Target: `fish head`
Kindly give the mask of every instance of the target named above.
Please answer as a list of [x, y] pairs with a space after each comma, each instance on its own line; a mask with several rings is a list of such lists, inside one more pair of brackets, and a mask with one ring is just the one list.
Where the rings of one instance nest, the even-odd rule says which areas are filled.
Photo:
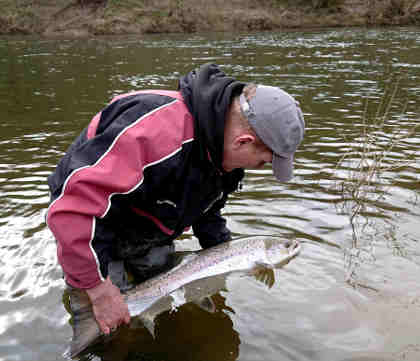
[[288, 240], [272, 238], [273, 239], [266, 239], [264, 242], [267, 260], [269, 264], [278, 267], [283, 265], [287, 263], [300, 252], [301, 244], [296, 240]]

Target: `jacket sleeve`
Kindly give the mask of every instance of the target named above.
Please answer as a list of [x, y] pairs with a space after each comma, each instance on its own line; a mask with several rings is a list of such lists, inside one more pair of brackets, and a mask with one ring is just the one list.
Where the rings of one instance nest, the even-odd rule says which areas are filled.
[[202, 216], [193, 226], [193, 230], [195, 235], [199, 240], [200, 245], [204, 248], [208, 248], [225, 242], [231, 241], [231, 233], [226, 224], [226, 219], [221, 214], [221, 209], [225, 207], [229, 194], [237, 190], [244, 176], [244, 169], [235, 169], [232, 173], [225, 175], [223, 179], [224, 189], [223, 197], [213, 205], [211, 209]]
[[225, 204], [227, 196], [219, 201], [196, 222], [192, 225], [194, 234], [197, 237], [202, 248], [208, 248], [231, 240], [231, 234], [230, 230], [226, 227], [226, 220], [221, 214], [221, 208], [223, 208]]
[[72, 153], [65, 156], [64, 169], [60, 169], [60, 163], [55, 173], [65, 177], [47, 212], [47, 224], [57, 240], [57, 256], [65, 275], [66, 280], [71, 286], [84, 289], [91, 288], [103, 281], [98, 258], [92, 245], [95, 237], [96, 220], [106, 216], [111, 206], [112, 197], [117, 194], [127, 194], [135, 190], [141, 190], [143, 186], [144, 169], [149, 165], [158, 162], [174, 152], [183, 140], [172, 136], [170, 127], [167, 127], [167, 119], [171, 119], [171, 124], [177, 123], [177, 114], [185, 112], [181, 103], [174, 100], [158, 106], [140, 116], [135, 107], [140, 105], [126, 105], [126, 110], [118, 115], [118, 121], [114, 121], [106, 130], [92, 139], [82, 142], [76, 147], [70, 148]]

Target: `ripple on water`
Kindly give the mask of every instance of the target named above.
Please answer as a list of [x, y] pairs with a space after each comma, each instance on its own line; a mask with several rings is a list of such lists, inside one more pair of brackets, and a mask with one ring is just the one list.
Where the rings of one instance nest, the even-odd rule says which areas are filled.
[[[295, 96], [301, 104], [307, 125], [305, 139], [296, 155], [294, 179], [286, 184], [276, 182], [269, 167], [247, 173], [243, 189], [233, 195], [224, 211], [234, 235], [274, 235], [303, 241], [303, 252], [285, 267], [275, 271], [277, 281], [271, 289], [249, 277], [232, 277], [223, 295], [229, 308], [224, 311], [240, 341], [239, 360], [337, 360], [379, 357], [395, 359], [409, 343], [415, 346], [419, 343], [412, 335], [419, 335], [417, 306], [420, 250], [418, 221], [419, 217], [420, 137], [417, 128], [420, 90], [418, 83], [419, 36], [416, 28], [384, 29], [338, 29], [252, 34], [199, 34], [93, 39], [83, 42], [73, 40], [8, 39], [0, 45], [0, 97], [3, 113], [0, 136], [0, 225], [3, 235], [0, 245], [0, 358], [58, 360], [71, 333], [61, 299], [63, 282], [56, 258], [55, 242], [46, 227], [44, 218], [49, 199], [46, 180], [72, 140], [113, 95], [145, 88], [175, 88], [178, 76], [207, 61], [220, 63], [225, 71], [244, 80], [280, 86]], [[385, 187], [378, 198], [366, 200], [368, 207], [362, 215], [367, 221], [361, 244], [366, 254], [374, 252], [375, 257], [366, 259], [353, 268], [360, 282], [378, 289], [350, 288], [345, 282], [349, 272], [348, 255], [352, 252], [353, 237], [346, 200], [335, 185], [350, 178], [357, 165], [363, 145], [361, 134], [378, 110], [384, 111], [395, 84], [399, 86], [382, 129], [375, 129], [377, 140], [371, 151], [378, 151], [392, 138], [404, 136], [383, 158]], [[178, 339], [177, 348], [191, 354], [192, 341], [184, 344]], [[208, 350], [200, 359], [217, 359]], [[411, 162], [399, 167], [392, 166], [411, 157]], [[184, 237], [185, 245], [194, 239], [189, 232]], [[141, 353], [146, 346], [137, 345], [134, 349]], [[347, 152], [349, 161], [339, 163]], [[172, 323], [166, 331], [173, 335]], [[381, 185], [376, 179], [371, 185]]]

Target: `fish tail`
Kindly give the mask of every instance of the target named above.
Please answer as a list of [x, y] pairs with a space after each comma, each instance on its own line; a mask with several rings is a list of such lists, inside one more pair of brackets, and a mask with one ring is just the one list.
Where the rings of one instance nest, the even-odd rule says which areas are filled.
[[73, 329], [73, 333], [71, 341], [68, 348], [64, 353], [65, 358], [66, 357], [72, 358], [78, 355], [94, 342], [101, 334], [99, 327], [94, 317], [92, 306], [86, 292], [82, 290], [73, 288], [68, 289], [69, 303], [68, 308], [72, 317], [70, 321]]

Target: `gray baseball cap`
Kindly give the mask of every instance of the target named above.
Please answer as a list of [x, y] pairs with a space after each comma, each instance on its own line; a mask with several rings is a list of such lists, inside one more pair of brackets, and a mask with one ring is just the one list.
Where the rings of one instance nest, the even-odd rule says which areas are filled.
[[241, 110], [252, 128], [264, 144], [270, 148], [273, 152], [272, 166], [275, 177], [280, 181], [287, 181], [291, 179], [293, 175], [293, 166], [294, 154], [297, 148], [303, 139], [305, 126], [303, 115], [298, 102], [289, 94], [277, 87], [257, 85], [255, 93], [247, 100], [243, 93], [239, 96]]

